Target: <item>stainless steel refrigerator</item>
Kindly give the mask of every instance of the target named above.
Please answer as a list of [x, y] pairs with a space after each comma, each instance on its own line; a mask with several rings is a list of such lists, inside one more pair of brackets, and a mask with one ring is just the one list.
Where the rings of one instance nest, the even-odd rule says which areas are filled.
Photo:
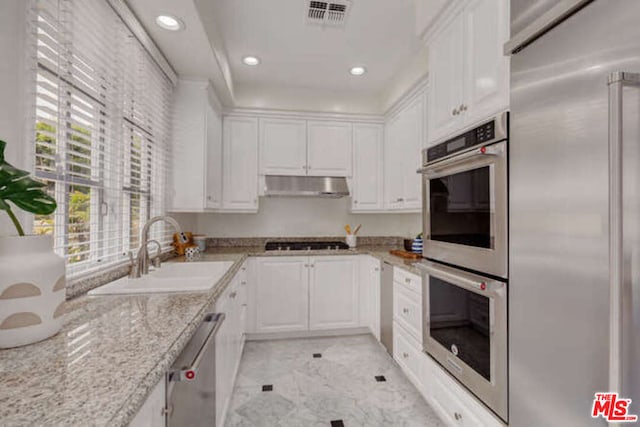
[[640, 73], [640, 0], [511, 0], [511, 39], [504, 49], [511, 53], [511, 69], [509, 311], [509, 417], [511, 427], [607, 425], [604, 419], [590, 417], [595, 392], [617, 391], [624, 397], [634, 399], [629, 411], [640, 416], [640, 88], [636, 75], [619, 73]]

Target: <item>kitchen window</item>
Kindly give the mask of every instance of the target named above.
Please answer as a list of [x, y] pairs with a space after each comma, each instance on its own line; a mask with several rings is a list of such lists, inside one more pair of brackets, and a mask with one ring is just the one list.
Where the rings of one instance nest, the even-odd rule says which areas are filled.
[[[35, 217], [34, 234], [53, 234], [56, 252], [66, 258], [70, 275], [122, 262], [140, 245], [140, 230], [147, 219], [164, 213], [169, 160], [170, 104], [173, 86], [171, 81], [107, 0], [31, 0], [29, 21], [32, 77], [31, 81], [33, 108], [32, 133], [36, 176], [48, 184], [49, 191], [57, 200], [59, 209], [52, 215]], [[168, 248], [172, 231], [157, 224], [152, 229], [152, 237]]]

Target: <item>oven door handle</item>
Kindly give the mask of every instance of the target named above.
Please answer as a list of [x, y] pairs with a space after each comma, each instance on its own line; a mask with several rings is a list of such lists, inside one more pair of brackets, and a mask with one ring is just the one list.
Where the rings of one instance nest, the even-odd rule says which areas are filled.
[[429, 265], [422, 263], [416, 263], [415, 266], [429, 274], [454, 284], [460, 287], [481, 295], [489, 297], [494, 296], [503, 296], [504, 283], [488, 278], [472, 278], [470, 273], [459, 271], [452, 272], [449, 268], [445, 267], [440, 268], [433, 265]]
[[490, 146], [484, 146], [472, 150], [463, 154], [451, 157], [450, 158], [436, 163], [432, 165], [428, 165], [422, 168], [417, 170], [417, 173], [427, 175], [433, 175], [444, 169], [464, 163], [477, 158], [494, 157], [504, 157], [504, 144], [497, 144]]

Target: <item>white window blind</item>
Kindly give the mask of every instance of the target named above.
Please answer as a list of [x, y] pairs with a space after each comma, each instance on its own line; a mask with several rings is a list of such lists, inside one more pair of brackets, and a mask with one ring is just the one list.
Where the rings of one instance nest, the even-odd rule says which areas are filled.
[[[58, 202], [58, 210], [52, 215], [35, 217], [34, 233], [54, 235], [56, 251], [67, 259], [69, 273], [73, 274], [122, 262], [127, 259], [127, 254], [139, 246], [141, 229], [146, 219], [164, 213], [169, 160], [171, 82], [111, 7], [106, 0], [31, 0], [30, 31], [33, 50], [34, 126], [35, 175], [46, 183]], [[152, 229], [152, 237], [167, 247], [173, 231], [157, 223]]]

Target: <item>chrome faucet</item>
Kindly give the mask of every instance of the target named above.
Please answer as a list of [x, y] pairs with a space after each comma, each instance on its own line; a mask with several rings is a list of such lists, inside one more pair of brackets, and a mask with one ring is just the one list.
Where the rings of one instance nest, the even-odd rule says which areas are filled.
[[132, 262], [130, 277], [137, 278], [149, 273], [149, 257], [148, 244], [154, 240], [150, 241], [148, 236], [150, 227], [155, 223], [161, 221], [167, 222], [175, 228], [179, 236], [180, 243], [186, 243], [187, 239], [177, 221], [171, 217], [167, 216], [157, 216], [148, 220], [143, 227], [141, 238], [141, 245], [137, 255], [135, 263], [133, 260], [133, 256], [131, 254]]

